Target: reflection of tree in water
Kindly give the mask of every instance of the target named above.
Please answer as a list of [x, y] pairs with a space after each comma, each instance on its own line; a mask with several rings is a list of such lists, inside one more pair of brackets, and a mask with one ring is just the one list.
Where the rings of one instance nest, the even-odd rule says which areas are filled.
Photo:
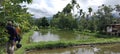
[[58, 36], [60, 40], [75, 40], [86, 39], [90, 38], [88, 36], [82, 35], [75, 33], [72, 31], [51, 31], [45, 30], [43, 31], [42, 29], [40, 32], [39, 30], [39, 35], [44, 36], [45, 35], [49, 35]]
[[50, 33], [55, 34], [59, 36], [61, 38], [59, 39], [65, 40], [63, 39], [67, 40], [71, 40], [76, 38], [77, 34], [76, 34], [72, 31], [55, 31], [57, 32], [52, 32]]
[[78, 53], [78, 49], [73, 49], [75, 50], [70, 51], [70, 54], [76, 54], [77, 51]]
[[[44, 51], [43, 54], [47, 52], [49, 52], [51, 54], [120, 54], [119, 51], [120, 53], [119, 48], [120, 48], [119, 45], [120, 47], [119, 43], [118, 46], [113, 45], [115, 46], [111, 46], [114, 44], [110, 45], [104, 45], [100, 46], [102, 45], [95, 47], [101, 50], [97, 51], [96, 53], [93, 49], [93, 47], [81, 46], [83, 47], [78, 47], [64, 48], [57, 49], [49, 50], [42, 50]], [[114, 52], [114, 50], [117, 50], [119, 52]], [[33, 52], [33, 54], [38, 54], [36, 52]], [[38, 53], [39, 54], [40, 52], [41, 54], [41, 49]], [[113, 49], [113, 47], [114, 47], [114, 48]], [[110, 50], [110, 48], [111, 48], [111, 49]], [[118, 49], [115, 49], [116, 48]]]
[[72, 53], [69, 54], [93, 54], [93, 52], [91, 48], [83, 47], [81, 48], [77, 48], [70, 52]]
[[107, 45], [103, 47], [101, 47], [101, 52], [107, 53], [111, 54], [112, 52], [113, 54], [120, 53], [120, 44], [113, 44], [111, 45]]
[[39, 35], [43, 35], [41, 36], [48, 34], [49, 31], [43, 30], [45, 31], [41, 30], [43, 31], [39, 31]]
[[116, 53], [120, 54], [120, 49], [119, 51], [120, 47], [120, 44], [113, 44], [111, 45], [105, 45], [97, 47], [100, 49], [100, 50], [96, 52], [93, 53], [95, 54], [118, 54]]

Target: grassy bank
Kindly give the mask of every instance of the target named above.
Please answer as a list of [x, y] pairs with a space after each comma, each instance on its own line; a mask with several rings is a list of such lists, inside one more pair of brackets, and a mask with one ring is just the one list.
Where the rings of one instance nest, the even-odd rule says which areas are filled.
[[98, 38], [100, 39], [95, 39], [81, 40], [76, 40], [66, 41], [62, 41], [48, 42], [44, 42], [34, 43], [30, 44], [25, 47], [26, 50], [30, 50], [33, 49], [31, 50], [38, 49], [48, 49], [59, 48], [63, 47], [64, 48], [74, 46], [86, 45], [97, 44], [106, 44], [119, 43], [120, 42], [120, 38], [108, 38], [110, 39]]
[[29, 32], [24, 34], [21, 41], [22, 47], [16, 51], [15, 50], [15, 54], [23, 54], [25, 51], [25, 47], [28, 43], [29, 45], [29, 39], [31, 35], [32, 35], [34, 31], [32, 30]]
[[[32, 43], [28, 43], [29, 39], [29, 38], [33, 33], [33, 31], [30, 31], [30, 32], [23, 35], [22, 44], [22, 48], [18, 49], [15, 53], [16, 54], [24, 54], [26, 51], [38, 49], [47, 49], [60, 48], [62, 47], [63, 48], [74, 46], [86, 45], [97, 44], [108, 44], [112, 43], [110, 44], [115, 43], [120, 43], [120, 38], [116, 37], [107, 38], [101, 38], [103, 37], [99, 38], [96, 36], [103, 36], [104, 37], [104, 35], [94, 34], [94, 36], [92, 36], [92, 38], [87, 39], [83, 40], [85, 39], [80, 40], [76, 40], [64, 41], [63, 40], [59, 41], [54, 41], [44, 42]], [[108, 37], [106, 34], [105, 37], [107, 36]]]

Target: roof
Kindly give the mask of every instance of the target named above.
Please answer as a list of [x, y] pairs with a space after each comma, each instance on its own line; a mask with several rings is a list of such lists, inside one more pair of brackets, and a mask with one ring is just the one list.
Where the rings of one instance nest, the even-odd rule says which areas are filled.
[[106, 25], [109, 26], [120, 26], [120, 24], [108, 24], [110, 25]]

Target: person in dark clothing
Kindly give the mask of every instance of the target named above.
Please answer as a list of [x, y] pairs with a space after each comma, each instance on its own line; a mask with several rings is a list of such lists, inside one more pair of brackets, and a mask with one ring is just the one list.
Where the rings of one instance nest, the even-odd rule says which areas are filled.
[[13, 22], [9, 21], [6, 27], [7, 32], [10, 36], [9, 35], [9, 40], [17, 41], [16, 40], [17, 33], [15, 29], [12, 25], [12, 23]]
[[[15, 46], [16, 46], [16, 38], [17, 34], [15, 28], [13, 26], [11, 21], [8, 21], [6, 28], [7, 32], [9, 35], [9, 39], [7, 45], [7, 50], [8, 54], [10, 53], [13, 54]], [[11, 49], [8, 48], [12, 47], [11, 48]]]

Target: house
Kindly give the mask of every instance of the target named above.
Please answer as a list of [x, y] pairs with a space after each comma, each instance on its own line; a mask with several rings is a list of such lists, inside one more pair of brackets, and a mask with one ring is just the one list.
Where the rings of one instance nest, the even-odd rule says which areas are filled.
[[120, 36], [120, 24], [109, 24], [111, 25], [107, 25], [106, 30], [107, 34], [113, 35]]

